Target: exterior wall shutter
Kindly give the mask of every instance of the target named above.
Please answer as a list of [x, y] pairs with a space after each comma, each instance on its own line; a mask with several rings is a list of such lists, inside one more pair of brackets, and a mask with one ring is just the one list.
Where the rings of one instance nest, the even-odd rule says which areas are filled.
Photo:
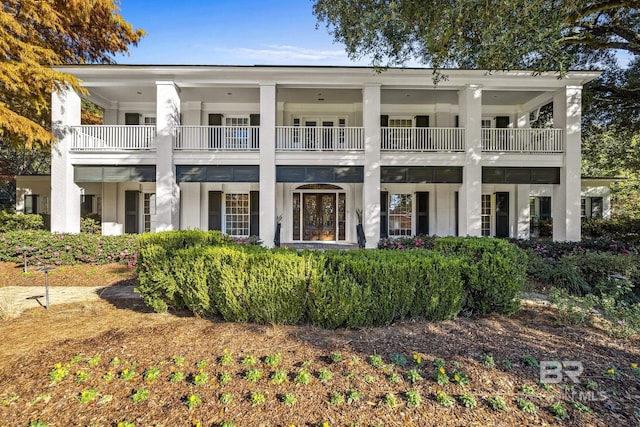
[[420, 116], [416, 116], [416, 127], [420, 127], [422, 128], [429, 127], [429, 116], [427, 115], [418, 115]]
[[455, 126], [456, 128], [460, 127], [459, 124], [460, 119], [459, 115], [456, 115], [455, 118]]
[[388, 199], [389, 193], [386, 191], [381, 191], [380, 194], [380, 238], [388, 238]]
[[543, 219], [547, 219], [551, 218], [551, 197], [546, 196], [544, 197], [540, 197], [540, 218]]
[[125, 233], [139, 233], [139, 191], [125, 191]]
[[221, 126], [222, 124], [222, 114], [209, 114], [208, 117], [208, 125], [211, 126]]
[[259, 222], [260, 218], [259, 197], [259, 191], [250, 191], [250, 235], [259, 236]]
[[383, 127], [388, 127], [389, 121], [389, 116], [387, 115], [381, 115], [380, 118], [380, 126]]
[[499, 238], [505, 238], [509, 237], [509, 192], [495, 192], [496, 200], [496, 230], [495, 235]]
[[249, 119], [249, 125], [252, 126], [260, 126], [260, 114], [250, 114]]
[[139, 125], [141, 120], [141, 115], [137, 113], [125, 113], [125, 125]]
[[510, 118], [507, 116], [500, 116], [496, 117], [495, 122], [496, 128], [508, 128], [508, 127], [510, 123]]
[[222, 220], [222, 191], [209, 191], [209, 195], [208, 230], [221, 230]]
[[417, 214], [416, 233], [420, 234], [429, 235], [429, 192], [416, 192], [417, 210]]
[[459, 236], [459, 192], [455, 191], [454, 201], [455, 207], [454, 205], [455, 225], [455, 236]]

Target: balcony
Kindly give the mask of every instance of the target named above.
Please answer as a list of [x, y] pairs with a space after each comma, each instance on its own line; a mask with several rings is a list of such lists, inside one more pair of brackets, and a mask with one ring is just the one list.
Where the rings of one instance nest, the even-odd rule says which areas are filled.
[[483, 152], [492, 152], [525, 153], [529, 154], [538, 153], [562, 153], [564, 150], [563, 131], [560, 129], [507, 129], [486, 128], [482, 130], [482, 148]]
[[68, 131], [71, 135], [70, 150], [81, 152], [91, 152], [100, 151], [104, 152], [119, 151], [142, 150], [155, 150], [155, 144], [156, 130], [155, 126], [100, 125], [69, 126]]
[[315, 127], [293, 126], [276, 126], [276, 151], [360, 151], [364, 150], [364, 128], [360, 127]]
[[192, 150], [199, 151], [203, 150], [212, 151], [255, 151], [259, 150], [259, 126], [177, 126], [175, 130], [173, 150]]
[[464, 151], [465, 144], [463, 128], [381, 128], [381, 151], [403, 151], [422, 152], [459, 152]]

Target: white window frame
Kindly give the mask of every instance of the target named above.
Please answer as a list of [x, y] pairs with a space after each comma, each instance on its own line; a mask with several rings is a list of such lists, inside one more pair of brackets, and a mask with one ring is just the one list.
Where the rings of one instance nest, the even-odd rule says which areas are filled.
[[[389, 116], [388, 121], [388, 127], [391, 128], [411, 128], [415, 127], [415, 117], [413, 116]], [[401, 121], [410, 122], [410, 126], [396, 126], [391, 124], [395, 121]]]
[[[412, 236], [414, 233], [414, 228], [415, 224], [413, 212], [414, 208], [414, 200], [413, 193], [389, 193], [388, 198], [388, 210], [387, 215], [388, 225], [387, 233], [389, 237], [397, 237]], [[394, 213], [392, 211], [392, 199], [394, 196], [398, 196], [402, 198], [409, 199], [409, 205], [407, 210]], [[409, 227], [402, 227], [402, 222], [408, 218], [409, 223]], [[391, 227], [396, 220], [399, 227]], [[407, 202], [403, 203], [400, 203], [399, 206], [406, 205]]]
[[[250, 233], [251, 208], [250, 203], [250, 193], [245, 191], [224, 193], [223, 217], [225, 234], [235, 237], [248, 237]], [[236, 207], [230, 206], [233, 196], [243, 196], [242, 206]], [[232, 212], [231, 209], [246, 209], [246, 212]], [[242, 231], [242, 233], [237, 233], [237, 231]], [[242, 217], [245, 217], [243, 221]], [[246, 224], [246, 227], [242, 226]]]
[[[481, 235], [484, 237], [492, 237], [494, 234], [493, 226], [494, 220], [493, 221], [494, 213], [494, 198], [493, 194], [482, 194], [481, 199]], [[488, 228], [485, 227], [485, 221], [488, 221]]]

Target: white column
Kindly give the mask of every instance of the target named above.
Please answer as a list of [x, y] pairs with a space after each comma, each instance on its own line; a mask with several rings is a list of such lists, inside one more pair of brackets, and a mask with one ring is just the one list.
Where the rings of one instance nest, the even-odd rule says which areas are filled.
[[517, 224], [516, 237], [519, 239], [529, 239], [530, 235], [530, 218], [531, 216], [529, 199], [530, 193], [530, 184], [518, 184], [516, 187], [516, 212]]
[[103, 120], [104, 125], [118, 125], [118, 116], [119, 112], [118, 109], [119, 105], [118, 101], [112, 101], [109, 107], [104, 109]]
[[552, 202], [553, 230], [553, 239], [557, 241], [579, 241], [581, 236], [580, 196], [581, 190], [581, 108], [582, 86], [567, 86], [554, 94], [553, 103], [554, 127], [564, 130], [565, 151], [564, 164], [560, 172], [560, 184], [555, 186]]
[[52, 145], [51, 178], [51, 231], [61, 233], [80, 233], [80, 199], [81, 191], [79, 186], [74, 181], [74, 169], [71, 163], [69, 150], [72, 138], [69, 126], [76, 126], [81, 124], [81, 100], [77, 93], [69, 88], [58, 91], [54, 89], [52, 95], [52, 122], [53, 134], [56, 140]]
[[463, 181], [459, 194], [459, 235], [464, 236], [481, 236], [481, 205], [482, 183], [482, 169], [481, 165], [482, 149], [481, 127], [482, 109], [482, 88], [475, 85], [469, 85], [459, 91], [459, 124], [465, 128], [465, 143], [466, 157], [463, 169]]
[[363, 225], [366, 241], [366, 248], [376, 248], [380, 237], [380, 179], [381, 175], [380, 152], [381, 141], [380, 134], [380, 112], [381, 90], [380, 85], [365, 85], [363, 89], [363, 106], [364, 148], [363, 216]]
[[530, 112], [526, 111], [521, 108], [519, 108], [517, 114], [517, 128], [524, 128], [522, 129], [530, 128]]
[[157, 81], [156, 129], [157, 133], [156, 142], [156, 209], [157, 231], [175, 230], [179, 228], [179, 189], [176, 182], [175, 167], [173, 160], [173, 137], [174, 127], [179, 124], [180, 116], [180, 103], [179, 88], [172, 81]]
[[182, 125], [188, 125], [197, 126], [201, 125], [202, 106], [202, 102], [198, 101], [191, 101], [184, 104], [183, 119]]
[[265, 247], [272, 247], [274, 243], [276, 224], [276, 177], [275, 150], [276, 142], [275, 137], [276, 115], [276, 83], [262, 83], [260, 86], [260, 125], [259, 136], [260, 142], [260, 185], [259, 190], [260, 212], [260, 237]]

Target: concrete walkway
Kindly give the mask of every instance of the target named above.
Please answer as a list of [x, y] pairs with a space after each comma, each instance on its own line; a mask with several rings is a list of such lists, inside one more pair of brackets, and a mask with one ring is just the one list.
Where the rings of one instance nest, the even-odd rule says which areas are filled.
[[[107, 300], [116, 299], [141, 299], [140, 295], [133, 291], [134, 286], [86, 287], [49, 287], [49, 305], [79, 302], [89, 302], [103, 299]], [[19, 313], [26, 309], [45, 306], [46, 302], [45, 293], [45, 287], [41, 286], [9, 286], [5, 287], [0, 287], [0, 304]]]

